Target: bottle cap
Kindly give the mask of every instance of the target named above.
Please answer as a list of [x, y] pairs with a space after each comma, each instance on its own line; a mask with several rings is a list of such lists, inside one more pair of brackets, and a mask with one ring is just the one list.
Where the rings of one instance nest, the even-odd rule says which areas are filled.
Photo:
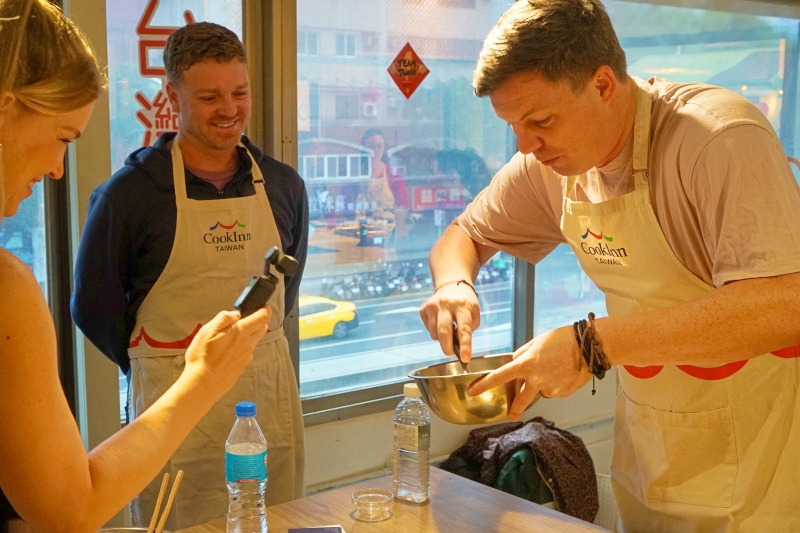
[[236, 417], [250, 417], [256, 415], [256, 404], [252, 402], [240, 402], [236, 404]]
[[404, 396], [409, 397], [419, 397], [422, 396], [416, 383], [405, 383], [404, 386]]

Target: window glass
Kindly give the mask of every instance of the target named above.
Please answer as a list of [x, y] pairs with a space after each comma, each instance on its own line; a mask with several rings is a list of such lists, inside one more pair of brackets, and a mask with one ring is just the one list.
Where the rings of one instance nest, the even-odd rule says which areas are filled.
[[[312, 57], [298, 49], [298, 87], [299, 171], [307, 183], [310, 213], [309, 255], [300, 294], [326, 297], [337, 302], [336, 308], [317, 316], [323, 323], [300, 321], [300, 388], [303, 398], [406, 380], [408, 371], [445, 360], [438, 343], [431, 340], [419, 317], [419, 307], [433, 292], [427, 257], [433, 243], [514, 152], [512, 132], [493, 114], [489, 101], [472, 96], [471, 79], [475, 58], [486, 33], [512, 1], [298, 0], [298, 35], [319, 34], [317, 55]], [[476, 286], [482, 306], [481, 326], [475, 337], [476, 354], [507, 352], [511, 349], [511, 261], [504, 253], [482, 269]], [[390, 77], [388, 70], [408, 42], [429, 73], [409, 98]]]
[[46, 299], [48, 298], [47, 277], [47, 261], [45, 213], [43, 183], [39, 183], [34, 186], [32, 196], [20, 202], [17, 214], [11, 218], [5, 218], [1, 220], [0, 229], [0, 246], [15, 255], [30, 268], [43, 292]]
[[[120, 169], [128, 155], [141, 146], [153, 144], [160, 133], [177, 130], [177, 119], [166, 103], [162, 90], [164, 83], [162, 54], [165, 41], [171, 31], [186, 24], [186, 19], [215, 22], [230, 29], [242, 38], [242, 0], [173, 0], [160, 2], [156, 0], [106, 0], [110, 121], [112, 172]], [[127, 385], [125, 377], [120, 374], [121, 415], [123, 419]]]
[[328, 304], [324, 303], [319, 305], [319, 308], [315, 311], [318, 313], [323, 313], [336, 309], [336, 305], [334, 304]]

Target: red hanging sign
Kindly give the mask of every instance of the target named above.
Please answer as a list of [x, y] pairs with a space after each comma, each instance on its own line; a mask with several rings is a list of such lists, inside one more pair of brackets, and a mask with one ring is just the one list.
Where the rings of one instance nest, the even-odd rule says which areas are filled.
[[408, 100], [415, 91], [430, 72], [408, 42], [406, 44], [387, 69], [390, 76], [403, 94]]

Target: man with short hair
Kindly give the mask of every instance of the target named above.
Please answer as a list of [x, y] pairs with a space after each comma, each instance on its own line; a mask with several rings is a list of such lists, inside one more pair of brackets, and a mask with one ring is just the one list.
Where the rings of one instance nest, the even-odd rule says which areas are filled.
[[[302, 269], [287, 279], [273, 271], [282, 280], [269, 302], [274, 312], [269, 331], [255, 351], [253, 361], [234, 387], [193, 430], [164, 469], [174, 476], [180, 468], [185, 474], [166, 527], [174, 531], [225, 516], [228, 500], [225, 471], [225, 441], [236, 418], [234, 407], [239, 400], [257, 403], [257, 420], [268, 442], [269, 472], [266, 503], [271, 505], [303, 496], [304, 446], [302, 415], [296, 382], [282, 323], [296, 299], [306, 255], [308, 214], [304, 183], [293, 169], [267, 156], [242, 135], [250, 115], [251, 99], [244, 48], [234, 32], [213, 23], [196, 23], [179, 29], [169, 37], [164, 52], [170, 102], [179, 116], [179, 132], [163, 134], [154, 145], [133, 152], [123, 168], [94, 191], [78, 255], [71, 308], [75, 322], [94, 344], [129, 375], [129, 415], [134, 419], [155, 402], [181, 372], [184, 352], [197, 330], [219, 309], [230, 308], [249, 280], [262, 272], [265, 254], [272, 245], [297, 258]], [[134, 525], [148, 526], [161, 482], [161, 475], [130, 505]]]
[[604, 372], [604, 362], [616, 367], [618, 382], [611, 477], [623, 532], [800, 531], [795, 488], [800, 475], [800, 365], [796, 346], [800, 341], [800, 194], [778, 137], [764, 115], [743, 97], [718, 87], [631, 78], [626, 72], [625, 56], [600, 0], [519, 0], [507, 11], [486, 39], [474, 75], [475, 93], [490, 98], [496, 114], [512, 126], [520, 150], [436, 243], [429, 259], [437, 291], [421, 308], [421, 316], [433, 338], [452, 355], [452, 323], [456, 320], [462, 355], [470, 359], [472, 333], [479, 323], [478, 299], [469, 285], [482, 265], [500, 249], [535, 264], [561, 243], [569, 243], [585, 272], [605, 294], [609, 317], [563, 327], [537, 336], [515, 352], [515, 360], [472, 386], [471, 395], [520, 377], [525, 383], [508, 416], [515, 421], [536, 395], [567, 397]]

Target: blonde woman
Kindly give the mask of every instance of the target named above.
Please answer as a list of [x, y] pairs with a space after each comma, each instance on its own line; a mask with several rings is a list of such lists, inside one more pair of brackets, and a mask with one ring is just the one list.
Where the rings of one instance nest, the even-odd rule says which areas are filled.
[[[198, 332], [186, 354], [186, 367], [177, 382], [142, 416], [87, 454], [84, 450], [78, 428], [70, 412], [58, 378], [54, 326], [40, 288], [27, 267], [13, 255], [0, 248], [0, 531], [95, 532], [150, 482], [191, 429], [233, 384], [252, 358], [253, 348], [265, 333], [270, 312], [267, 308], [242, 319], [234, 312], [221, 312]], [[0, 0], [0, 143], [3, 147], [0, 168], [0, 208], [6, 217], [14, 216], [20, 203], [45, 176], [60, 179], [66, 146], [77, 139], [88, 123], [95, 101], [104, 88], [105, 78], [82, 32], [46, 0]]]

